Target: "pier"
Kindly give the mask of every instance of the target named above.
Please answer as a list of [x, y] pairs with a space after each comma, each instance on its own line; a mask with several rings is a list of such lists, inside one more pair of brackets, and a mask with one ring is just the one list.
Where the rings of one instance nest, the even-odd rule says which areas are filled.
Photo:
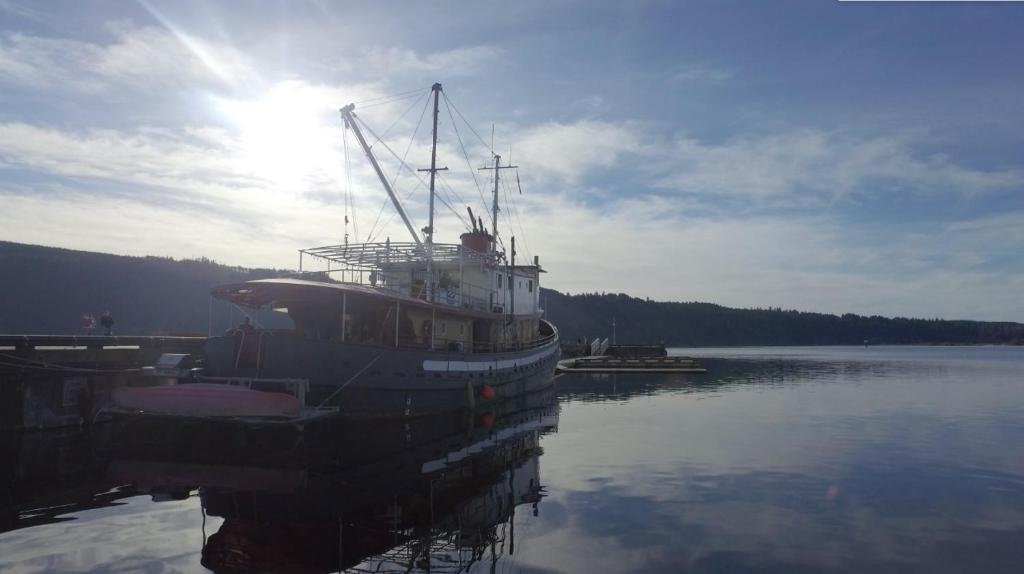
[[693, 358], [679, 357], [659, 357], [625, 358], [604, 355], [598, 356], [573, 358], [560, 361], [557, 369], [561, 372], [602, 373], [706, 373], [708, 369], [702, 368]]
[[0, 430], [18, 430], [80, 426], [89, 422], [96, 411], [107, 399], [113, 388], [142, 384], [149, 375], [143, 367], [156, 365], [160, 356], [166, 353], [200, 355], [206, 337], [30, 335], [0, 335]]
[[596, 340], [591, 344], [577, 344], [563, 345], [563, 356], [567, 357], [559, 362], [557, 370], [561, 372], [606, 373], [707, 373], [706, 369], [701, 367], [693, 358], [669, 356], [665, 345], [610, 345], [605, 341]]

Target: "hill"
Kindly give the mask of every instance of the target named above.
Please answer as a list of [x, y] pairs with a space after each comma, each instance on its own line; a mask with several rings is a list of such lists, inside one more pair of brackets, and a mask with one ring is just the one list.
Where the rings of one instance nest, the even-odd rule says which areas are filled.
[[[219, 333], [239, 319], [223, 304], [211, 305], [210, 287], [219, 284], [286, 274], [286, 270], [234, 268], [205, 259], [185, 260], [157, 257], [131, 257], [4, 242], [0, 246], [0, 333], [82, 333], [81, 316], [109, 311], [116, 319], [115, 331], [124, 334], [192, 334]], [[611, 336], [611, 322], [614, 317], [619, 342], [651, 343], [661, 341], [671, 346], [861, 344], [865, 339], [877, 344], [1024, 344], [1024, 323], [870, 317], [848, 314], [842, 316], [777, 309], [736, 309], [708, 303], [655, 302], [619, 294], [591, 294], [569, 295], [546, 289], [540, 294], [548, 316], [560, 329], [564, 340]]]

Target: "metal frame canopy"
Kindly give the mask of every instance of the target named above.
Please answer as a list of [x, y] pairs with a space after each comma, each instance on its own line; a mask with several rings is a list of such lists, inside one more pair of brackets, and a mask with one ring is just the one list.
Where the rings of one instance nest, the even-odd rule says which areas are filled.
[[369, 270], [398, 265], [419, 264], [425, 265], [429, 261], [435, 263], [449, 263], [497, 265], [498, 257], [496, 253], [483, 253], [462, 245], [454, 244], [428, 244], [409, 242], [385, 242], [379, 243], [345, 244], [310, 248], [298, 250], [303, 254], [356, 268]]

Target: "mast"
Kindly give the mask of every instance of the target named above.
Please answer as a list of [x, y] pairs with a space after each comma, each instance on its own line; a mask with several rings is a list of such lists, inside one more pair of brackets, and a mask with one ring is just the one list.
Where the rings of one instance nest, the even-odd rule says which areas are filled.
[[498, 211], [499, 213], [498, 199], [500, 172], [501, 169], [511, 169], [518, 168], [518, 166], [512, 165], [500, 166], [500, 155], [494, 153], [494, 167], [481, 167], [480, 170], [491, 170], [495, 171], [492, 207], [492, 245], [493, 251], [497, 251], [498, 221]]
[[[394, 206], [401, 217], [409, 232], [417, 244], [421, 244], [421, 241], [410, 221], [398, 198], [384, 174], [365, 139], [355, 120], [355, 116], [353, 112], [355, 104], [350, 104], [340, 109], [340, 112], [347, 128], [351, 128], [355, 134], [359, 143], [369, 160], [385, 190], [388, 194]], [[436, 125], [436, 112], [435, 114], [435, 127]]]
[[433, 119], [431, 165], [430, 169], [419, 169], [418, 171], [430, 171], [429, 188], [429, 215], [428, 226], [423, 230], [426, 236], [427, 252], [427, 292], [428, 300], [433, 302], [432, 252], [434, 233], [435, 178], [438, 171], [447, 170], [447, 168], [436, 168], [437, 150], [437, 129], [439, 113], [439, 97], [442, 87], [440, 83], [436, 83], [431, 88], [434, 96], [433, 111]]
[[434, 95], [431, 166], [428, 170], [418, 170], [421, 171], [429, 171], [430, 175], [429, 192], [430, 192], [429, 207], [429, 218], [428, 227], [426, 231], [426, 237], [428, 245], [433, 243], [434, 227], [435, 183], [436, 171], [448, 169], [442, 168], [438, 169], [436, 166], [437, 152], [437, 129], [439, 113], [439, 97], [442, 87], [440, 83], [436, 83], [431, 87]]
[[494, 169], [495, 173], [492, 207], [492, 229], [494, 250], [497, 250], [498, 224], [498, 213], [499, 209], [498, 204], [498, 198], [500, 171], [500, 155], [496, 154], [495, 153], [494, 158], [495, 165]]

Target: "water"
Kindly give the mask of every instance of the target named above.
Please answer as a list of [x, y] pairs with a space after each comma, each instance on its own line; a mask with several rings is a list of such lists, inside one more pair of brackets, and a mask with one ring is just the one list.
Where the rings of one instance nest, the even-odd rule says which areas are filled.
[[9, 508], [0, 525], [0, 572], [127, 571], [163, 572], [239, 568], [317, 572], [334, 569], [535, 572], [1019, 572], [1024, 563], [1024, 348], [880, 347], [677, 350], [701, 358], [708, 375], [560, 376], [555, 397], [532, 397], [498, 412], [377, 428], [344, 428], [305, 440], [195, 428], [169, 435], [163, 429], [106, 429], [92, 434], [28, 435], [3, 439]]

